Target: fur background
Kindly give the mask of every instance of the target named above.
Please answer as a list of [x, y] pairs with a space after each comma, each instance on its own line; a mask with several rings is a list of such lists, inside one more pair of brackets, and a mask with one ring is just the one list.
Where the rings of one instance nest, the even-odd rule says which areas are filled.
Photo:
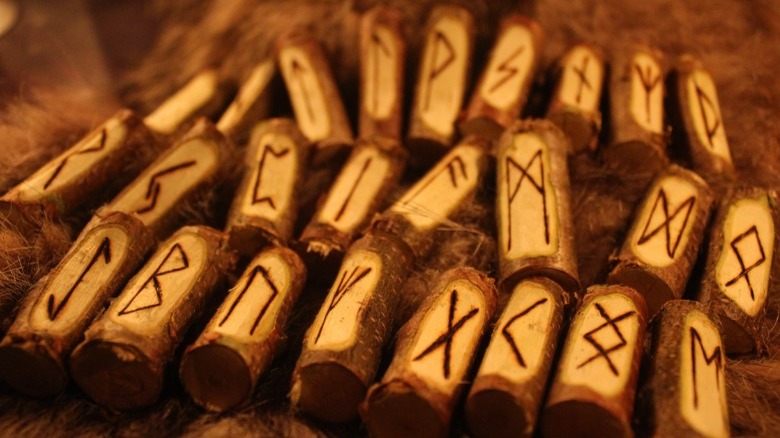
[[[268, 55], [276, 35], [296, 25], [309, 26], [324, 42], [354, 122], [357, 93], [357, 25], [360, 13], [378, 2], [371, 0], [289, 0], [284, 2], [251, 0], [103, 2], [96, 1], [65, 1], [90, 13], [104, 56], [109, 88], [97, 81], [46, 81], [13, 67], [8, 40], [19, 35], [0, 36], [0, 61], [5, 71], [0, 83], [0, 137], [4, 143], [0, 159], [0, 191], [5, 191], [114, 112], [120, 104], [145, 114], [202, 68], [215, 65], [225, 77], [240, 81], [254, 64]], [[780, 65], [776, 52], [780, 39], [780, 11], [774, 0], [650, 0], [642, 2], [581, 0], [491, 1], [463, 1], [476, 15], [478, 31], [477, 75], [500, 16], [516, 9], [538, 20], [547, 34], [543, 65], [548, 65], [572, 42], [584, 40], [604, 47], [608, 53], [629, 40], [657, 45], [671, 59], [687, 51], [699, 56], [710, 69], [718, 89], [724, 123], [741, 183], [780, 188], [780, 126], [777, 122], [780, 82], [775, 79]], [[93, 404], [75, 386], [54, 400], [27, 400], [0, 386], [0, 435], [54, 436], [93, 435], [142, 436], [313, 435], [357, 435], [363, 433], [358, 423], [333, 427], [291, 413], [286, 399], [291, 371], [297, 357], [302, 335], [323, 299], [323, 292], [312, 287], [305, 290], [290, 320], [288, 346], [260, 382], [252, 405], [219, 416], [202, 412], [183, 392], [172, 366], [163, 398], [153, 407], [134, 413], [115, 413]], [[620, 243], [647, 182], [612, 174], [601, 168], [596, 157], [582, 155], [571, 158], [570, 167], [581, 279], [585, 287], [602, 280], [608, 256]], [[766, 321], [773, 329], [769, 351], [762, 357], [731, 358], [726, 366], [732, 434], [740, 436], [780, 436], [780, 352], [778, 259], [776, 255]], [[490, 182], [484, 195], [465, 216], [441, 231], [443, 243], [408, 281], [402, 315], [411, 312], [423, 296], [428, 278], [445, 268], [492, 255], [492, 190]], [[13, 241], [14, 236], [0, 233], [0, 243], [19, 252], [5, 255], [3, 275], [11, 273], [10, 267], [19, 267], [24, 273], [0, 280], [14, 287], [0, 287], [0, 304], [13, 303], [61, 252], [80, 224], [77, 218], [55, 224], [49, 240]], [[413, 83], [421, 28], [432, 1], [399, 0], [393, 3], [404, 12], [410, 46], [407, 83]], [[526, 115], [542, 115], [547, 77], [542, 70]], [[220, 229], [220, 211], [203, 219], [194, 214], [187, 221], [204, 221]], [[289, 113], [283, 93], [273, 115]], [[670, 155], [686, 165], [685, 154], [671, 145]], [[48, 40], [39, 34], [39, 43], [57, 45], [55, 36]], [[454, 434], [463, 433], [462, 425], [456, 420]]]

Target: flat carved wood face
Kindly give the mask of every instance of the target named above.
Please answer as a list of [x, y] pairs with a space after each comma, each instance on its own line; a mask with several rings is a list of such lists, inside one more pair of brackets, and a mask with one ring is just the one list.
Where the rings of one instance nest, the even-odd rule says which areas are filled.
[[172, 210], [181, 198], [195, 186], [205, 181], [215, 173], [218, 166], [219, 154], [218, 145], [213, 141], [202, 138], [192, 138], [176, 146], [150, 166], [108, 205], [109, 210], [133, 214], [147, 226], [153, 227], [156, 223]]
[[534, 61], [536, 56], [533, 35], [527, 27], [520, 24], [516, 24], [506, 28], [501, 34], [496, 42], [484, 75], [479, 92], [482, 99], [495, 108], [508, 109], [515, 105], [530, 80]]
[[259, 100], [268, 90], [275, 72], [275, 65], [272, 60], [268, 60], [255, 67], [242, 85], [233, 101], [223, 114], [216, 126], [219, 131], [226, 132], [240, 124], [243, 120], [248, 118], [248, 113], [259, 101]]
[[41, 200], [56, 193], [62, 189], [77, 183], [87, 175], [95, 165], [124, 144], [129, 134], [125, 121], [118, 117], [112, 117], [75, 145], [40, 169], [27, 179], [9, 191], [3, 198], [22, 201], [36, 201]]
[[680, 349], [679, 406], [683, 419], [695, 430], [704, 436], [717, 437], [729, 437], [728, 408], [726, 394], [725, 367], [726, 361], [718, 329], [707, 316], [697, 310], [692, 310], [685, 318]]
[[689, 111], [690, 117], [693, 122], [695, 133], [699, 141], [707, 151], [729, 162], [732, 161], [725, 131], [722, 124], [722, 119], [715, 84], [707, 71], [697, 68], [686, 77], [686, 91], [688, 107], [680, 110]]
[[107, 313], [111, 320], [139, 334], [158, 335], [166, 331], [173, 315], [188, 298], [201, 274], [208, 266], [208, 246], [203, 237], [193, 233], [180, 233], [177, 237], [158, 249], [140, 271], [132, 278], [119, 296], [112, 304]]
[[277, 327], [277, 319], [283, 304], [289, 295], [292, 282], [292, 271], [285, 259], [274, 252], [263, 252], [252, 261], [234, 287], [230, 289], [228, 295], [210, 322], [206, 330], [250, 342], [262, 342], [267, 340]]
[[755, 316], [764, 305], [767, 295], [775, 241], [775, 228], [767, 196], [761, 196], [757, 198], [744, 198], [737, 201], [730, 206], [722, 229], [724, 242], [722, 251], [716, 265], [715, 277], [720, 290], [748, 315]]
[[442, 289], [446, 291], [439, 297], [422, 320], [419, 327], [408, 358], [408, 369], [432, 387], [446, 394], [452, 394], [465, 377], [481, 335], [486, 316], [484, 297], [475, 284], [463, 279], [459, 279], [449, 283]]
[[279, 65], [284, 77], [299, 127], [304, 136], [312, 142], [318, 142], [328, 137], [332, 129], [328, 106], [318, 73], [308, 53], [299, 47], [293, 46], [288, 46], [279, 51]]
[[556, 194], [552, 182], [552, 170], [550, 165], [549, 148], [539, 135], [529, 132], [515, 134], [510, 146], [500, 149], [498, 158], [497, 185], [498, 189], [497, 206], [499, 221], [499, 237], [501, 254], [508, 259], [552, 255], [558, 250], [559, 235], [559, 225]]
[[88, 322], [85, 320], [96, 306], [102, 306], [102, 302], [114, 290], [106, 290], [106, 285], [123, 265], [127, 254], [130, 237], [124, 227], [117, 225], [103, 225], [94, 228], [75, 244], [55, 270], [50, 281], [31, 310], [29, 322], [34, 329], [60, 336], [72, 332]]
[[663, 134], [663, 72], [654, 58], [644, 52], [637, 52], [632, 61], [630, 74], [631, 82], [631, 90], [629, 104], [630, 112], [635, 122], [649, 132]]
[[469, 34], [464, 22], [454, 16], [442, 16], [431, 28], [427, 38], [422, 60], [422, 66], [418, 80], [419, 84], [416, 99], [416, 113], [427, 126], [441, 135], [448, 137], [452, 135], [454, 128], [454, 122], [461, 108], [465, 91], [470, 47]]
[[545, 353], [552, 339], [551, 326], [556, 309], [556, 298], [540, 283], [529, 280], [518, 283], [513, 291], [510, 300], [497, 324], [479, 371], [479, 375], [498, 375], [513, 383], [520, 384], [533, 380], [545, 358]]
[[638, 333], [640, 329], [637, 310], [632, 300], [618, 292], [596, 297], [578, 312], [570, 329], [559, 368], [559, 378], [562, 383], [573, 386], [585, 386], [606, 397], [614, 397], [623, 392], [631, 374]]
[[393, 115], [392, 111], [396, 106], [400, 97], [398, 93], [399, 83], [399, 64], [404, 61], [399, 59], [398, 36], [387, 26], [378, 23], [374, 23], [368, 36], [369, 40], [365, 46], [366, 50], [362, 55], [363, 58], [361, 76], [363, 83], [363, 94], [361, 98], [366, 115], [377, 120], [387, 119]]
[[332, 287], [312, 325], [307, 332], [305, 342], [306, 347], [310, 349], [339, 351], [347, 349], [355, 345], [358, 340], [358, 330], [361, 324], [362, 315], [375, 291], [382, 273], [383, 265], [382, 260], [378, 254], [364, 250], [359, 250], [348, 253], [343, 262]]
[[157, 132], [165, 134], [173, 134], [181, 124], [206, 106], [217, 96], [219, 89], [219, 80], [216, 71], [207, 71], [199, 74], [195, 77], [173, 96], [167, 100], [151, 114], [144, 119], [144, 123], [151, 129]]
[[484, 167], [481, 163], [484, 158], [485, 153], [480, 147], [466, 143], [458, 146], [437, 163], [428, 173], [405, 193], [403, 197], [391, 206], [390, 211], [400, 214], [406, 218], [415, 228], [422, 231], [429, 230], [446, 221], [449, 216], [458, 209], [467, 197], [475, 191], [481, 178]]
[[663, 177], [656, 181], [643, 201], [640, 213], [636, 219], [632, 229], [629, 243], [632, 253], [643, 262], [656, 267], [666, 267], [677, 261], [687, 245], [693, 224], [698, 213], [698, 189], [690, 182], [680, 177], [671, 175]]
[[317, 218], [319, 222], [329, 225], [342, 232], [353, 232], [365, 219], [377, 195], [383, 186], [390, 170], [391, 166], [389, 159], [376, 148], [366, 147], [355, 152], [344, 166], [330, 190]]
[[561, 80], [557, 95], [557, 99], [567, 106], [574, 107], [585, 113], [592, 113], [598, 110], [602, 91], [604, 72], [604, 66], [601, 58], [585, 45], [577, 45], [568, 52], [562, 62]]

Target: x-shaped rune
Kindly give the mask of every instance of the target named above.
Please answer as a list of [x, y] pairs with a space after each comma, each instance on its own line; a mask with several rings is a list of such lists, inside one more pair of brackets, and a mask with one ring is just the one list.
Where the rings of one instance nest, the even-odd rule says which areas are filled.
[[[584, 361], [577, 366], [578, 369], [594, 361], [599, 358], [603, 358], [614, 375], [618, 377], [619, 373], [611, 359], [610, 354], [619, 350], [627, 345], [627, 341], [618, 327], [617, 323], [634, 315], [636, 311], [628, 311], [613, 319], [600, 304], [596, 302], [595, 307], [605, 322], [589, 331], [583, 336], [598, 352]], [[611, 327], [619, 339], [618, 343], [608, 348], [606, 348], [593, 336], [607, 327]]]

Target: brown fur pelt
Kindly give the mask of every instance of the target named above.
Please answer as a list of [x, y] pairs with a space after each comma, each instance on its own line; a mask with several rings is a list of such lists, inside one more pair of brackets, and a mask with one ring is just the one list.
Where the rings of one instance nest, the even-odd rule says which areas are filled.
[[[544, 65], [548, 66], [570, 43], [585, 39], [610, 51], [627, 41], [645, 42], [660, 47], [670, 59], [687, 52], [698, 55], [710, 69], [718, 89], [724, 123], [741, 182], [780, 189], [780, 125], [777, 121], [780, 84], [775, 77], [780, 65], [776, 52], [780, 39], [780, 11], [773, 0], [730, 1], [726, 0], [650, 0], [641, 2], [582, 0], [543, 0], [521, 2], [477, 0], [459, 2], [472, 10], [478, 23], [478, 60], [485, 58], [497, 20], [508, 11], [517, 9], [539, 20], [546, 33]], [[354, 123], [357, 97], [357, 25], [360, 13], [380, 1], [291, 0], [284, 2], [251, 0], [179, 1], [148, 0], [144, 16], [158, 24], [153, 46], [140, 52], [132, 67], [115, 71], [119, 101], [144, 115], [204, 66], [217, 66], [224, 76], [240, 82], [252, 67], [271, 52], [275, 36], [297, 25], [309, 27], [324, 43]], [[29, 401], [0, 386], [0, 435], [66, 436], [81, 435], [159, 436], [179, 435], [198, 436], [258, 435], [262, 436], [355, 435], [365, 433], [357, 423], [341, 426], [326, 425], [291, 412], [286, 396], [303, 335], [325, 296], [321, 290], [305, 290], [291, 318], [286, 347], [260, 382], [252, 404], [222, 415], [204, 413], [190, 401], [178, 383], [175, 366], [171, 366], [163, 398], [152, 408], [133, 413], [113, 413], [92, 403], [74, 386], [55, 400]], [[110, 114], [100, 102], [80, 102], [80, 111], [70, 110], [67, 92], [52, 95], [20, 85], [16, 104], [5, 104], [0, 124], [4, 145], [0, 160], [0, 189], [5, 190]], [[569, 161], [581, 280], [586, 287], [603, 280], [609, 254], [621, 243], [637, 200], [642, 196], [646, 181], [627, 180], [604, 169], [594, 157], [579, 155]], [[780, 286], [780, 257], [775, 256], [770, 290], [768, 324], [773, 329], [767, 356], [730, 359], [727, 366], [728, 396], [733, 436], [780, 436]], [[475, 203], [471, 213], [440, 230], [437, 242], [445, 242], [417, 267], [406, 287], [401, 314], [409, 315], [424, 296], [431, 277], [454, 264], [482, 264], [484, 254], [494, 254], [491, 225], [484, 219], [492, 217], [493, 179], [487, 179], [484, 200]], [[405, 30], [411, 44], [407, 80], [413, 81], [422, 25], [433, 1], [402, 0], [394, 2], [406, 16]], [[542, 71], [527, 115], [540, 116], [538, 102], [544, 102], [545, 77]], [[208, 224], [222, 229], [222, 212], [214, 212]], [[684, 155], [673, 144], [671, 154], [686, 166]], [[104, 44], [107, 57], [122, 48]], [[112, 8], [108, 3], [93, 1], [93, 9]], [[274, 116], [289, 111], [283, 102]], [[688, 288], [695, 292], [695, 280]]]

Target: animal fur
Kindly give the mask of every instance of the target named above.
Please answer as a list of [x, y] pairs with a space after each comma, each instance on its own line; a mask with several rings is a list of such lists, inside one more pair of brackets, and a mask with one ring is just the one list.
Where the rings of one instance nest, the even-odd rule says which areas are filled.
[[[780, 12], [772, 0], [729, 1], [725, 0], [655, 0], [643, 2], [539, 0], [521, 3], [520, 9], [539, 20], [547, 35], [543, 64], [548, 65], [572, 42], [586, 40], [612, 51], [625, 41], [648, 42], [661, 48], [670, 60], [686, 51], [698, 55], [711, 70], [719, 93], [724, 123], [741, 183], [780, 188], [780, 126], [777, 122], [780, 83], [775, 78], [780, 62], [775, 53], [780, 41]], [[145, 114], [203, 67], [218, 66], [224, 76], [240, 81], [257, 61], [271, 53], [275, 36], [295, 25], [309, 26], [324, 42], [354, 123], [357, 94], [357, 24], [360, 13], [377, 2], [371, 0], [321, 1], [180, 0], [173, 2], [147, 0], [144, 15], [157, 25], [154, 42], [129, 68], [117, 70], [115, 78], [120, 102]], [[306, 290], [292, 314], [286, 349], [262, 379], [252, 404], [225, 415], [205, 414], [184, 395], [172, 366], [164, 396], [154, 407], [135, 413], [113, 413], [93, 404], [75, 387], [53, 400], [28, 400], [0, 388], [0, 434], [45, 436], [100, 435], [141, 436], [177, 435], [200, 436], [257, 435], [303, 436], [364, 434], [359, 424], [333, 426], [315, 422], [291, 412], [286, 398], [291, 374], [304, 332], [325, 296], [322, 290]], [[4, 145], [0, 160], [0, 190], [9, 187], [110, 114], [99, 102], [81, 101], [78, 112], [71, 110], [74, 99], [61, 89], [57, 94], [20, 85], [12, 103], [4, 105], [0, 126]], [[585, 286], [603, 281], [608, 255], [620, 244], [646, 181], [630, 180], [608, 172], [592, 157], [581, 155], [569, 160], [581, 279]], [[731, 431], [734, 436], [780, 436], [780, 285], [778, 278], [780, 259], [776, 255], [770, 291], [768, 323], [773, 329], [767, 356], [729, 359], [727, 370]], [[454, 264], [475, 263], [492, 250], [491, 204], [494, 191], [489, 183], [483, 201], [476, 203], [471, 214], [440, 231], [443, 245], [418, 267], [407, 285], [401, 314], [410, 314], [423, 297], [433, 275]], [[485, 1], [461, 2], [472, 10], [478, 22], [480, 58], [484, 58], [497, 19], [517, 6], [509, 1]], [[395, 2], [407, 17], [405, 30], [411, 44], [407, 80], [413, 81], [422, 24], [432, 1], [402, 0]], [[544, 102], [544, 77], [541, 73], [528, 115], [540, 115], [538, 102]], [[39, 259], [36, 253], [29, 253], [10, 264], [15, 267]], [[28, 249], [31, 243], [0, 234], [0, 239]], [[220, 211], [204, 219], [221, 229]], [[16, 295], [31, 284], [26, 280], [16, 282]], [[0, 301], [17, 299], [4, 289], [0, 289]], [[277, 114], [288, 111], [283, 95]], [[45, 269], [34, 269], [29, 278], [38, 278]], [[95, 9], [112, 7], [94, 1]], [[108, 55], [118, 47], [105, 47]]]

